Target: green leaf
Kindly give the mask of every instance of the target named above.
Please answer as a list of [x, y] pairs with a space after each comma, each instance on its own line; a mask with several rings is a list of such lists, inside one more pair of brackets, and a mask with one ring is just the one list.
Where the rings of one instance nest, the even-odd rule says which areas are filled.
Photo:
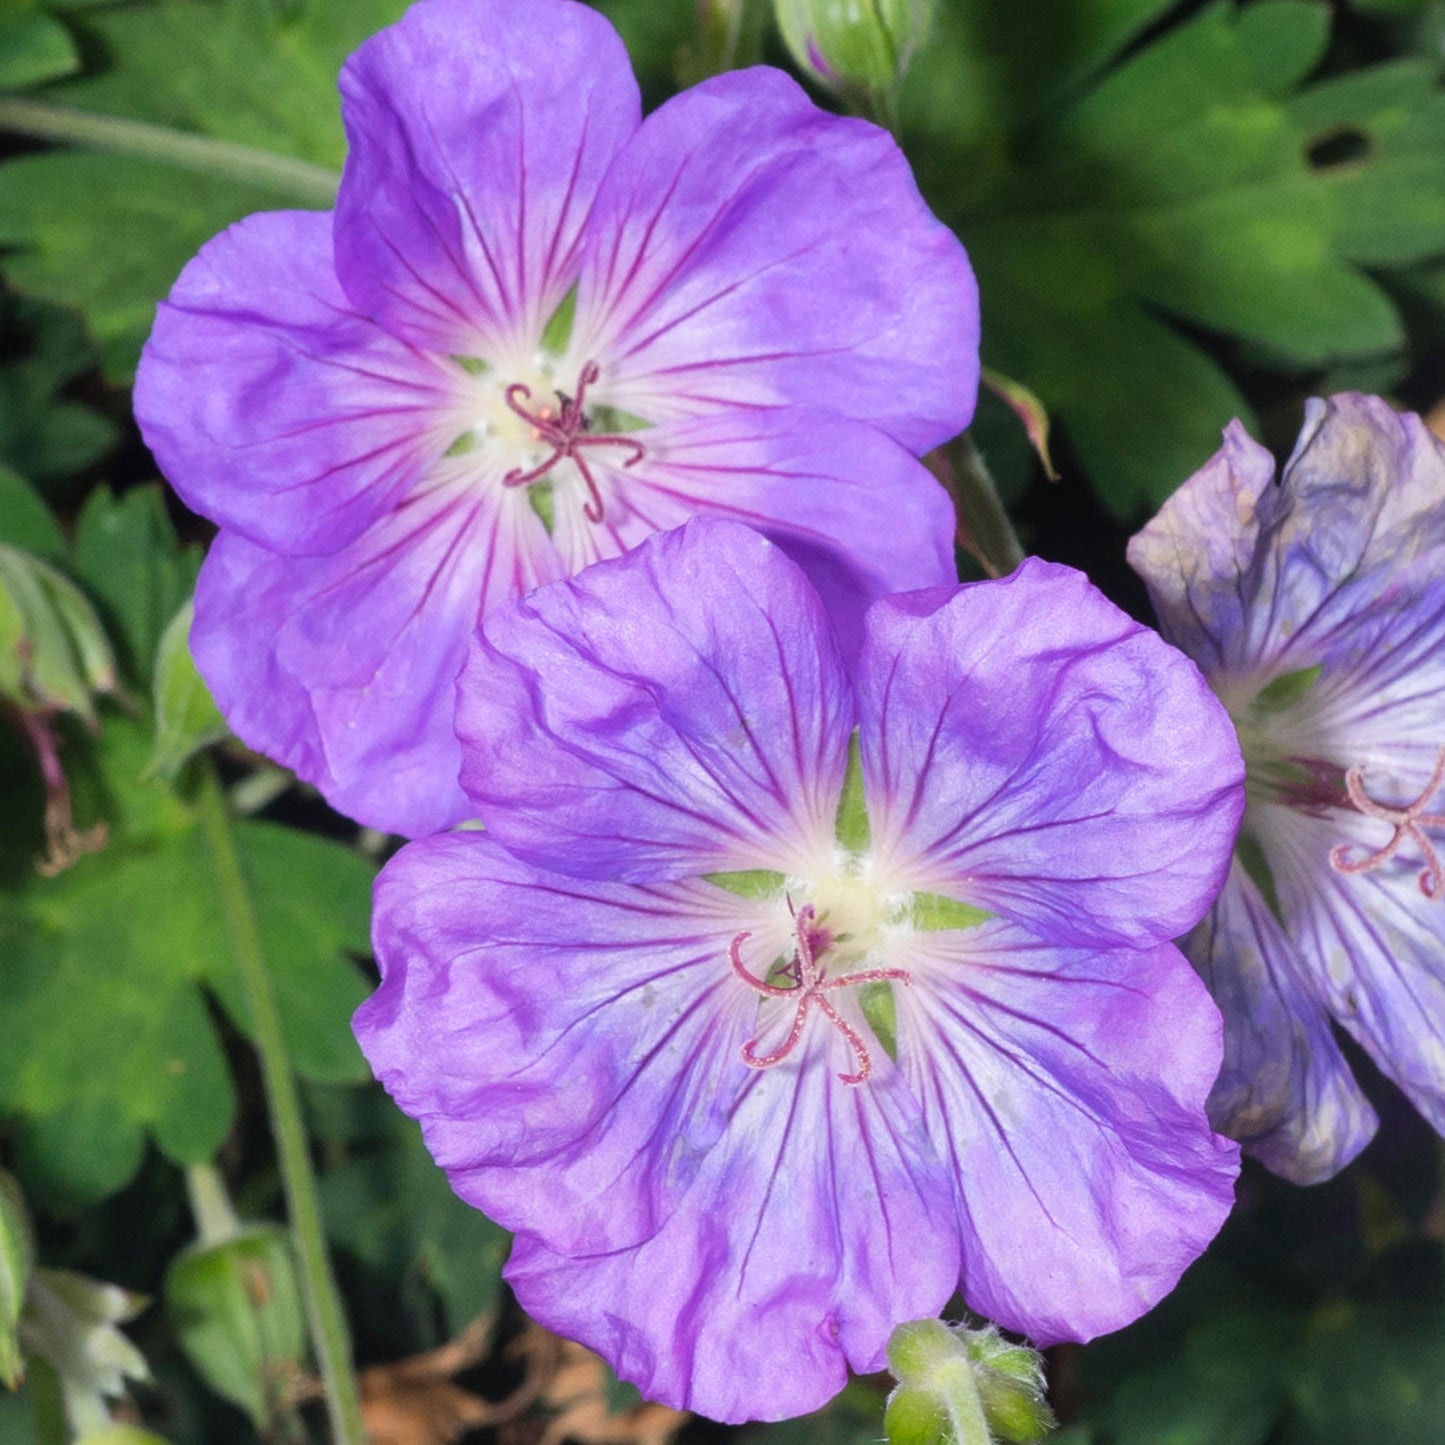
[[0, 1383], [10, 1390], [15, 1389], [24, 1372], [16, 1333], [25, 1294], [34, 1263], [34, 1250], [30, 1222], [18, 1184], [8, 1172], [0, 1169]]
[[127, 676], [142, 686], [149, 684], [162, 633], [192, 593], [201, 561], [200, 548], [179, 546], [160, 485], [147, 485], [130, 490], [117, 499], [104, 485], [91, 492], [81, 513], [74, 541], [75, 568], [113, 626]]
[[37, 84], [69, 74], [79, 67], [79, 57], [69, 33], [59, 21], [40, 13], [34, 0], [9, 0], [10, 13], [0, 20], [0, 90], [9, 90]]
[[[107, 719], [101, 752], [104, 810], [111, 824], [111, 846], [54, 879], [32, 878], [18, 895], [0, 896], [0, 938], [7, 967], [0, 969], [0, 1016], [6, 1020], [6, 1047], [0, 1051], [0, 1110], [23, 1118], [32, 1166], [54, 1161], [46, 1176], [73, 1202], [111, 1192], [133, 1174], [145, 1134], [178, 1164], [210, 1160], [232, 1123], [235, 1095], [203, 990], [215, 994], [241, 1030], [249, 1027], [242, 990], [214, 900], [215, 884], [192, 810], [162, 786], [137, 779], [150, 744], [144, 729], [124, 719]], [[262, 941], [271, 965], [293, 1067], [303, 1077], [325, 1080], [364, 1080], [368, 1071], [350, 1033], [349, 1018], [369, 990], [346, 955], [367, 950], [371, 866], [349, 850], [319, 838], [262, 822], [241, 822], [234, 829], [242, 864], [255, 896]]]
[[63, 560], [67, 551], [66, 540], [55, 518], [37, 492], [20, 476], [0, 466], [0, 542], [51, 561]]
[[381, 1138], [322, 1177], [321, 1188], [330, 1237], [359, 1263], [392, 1286], [392, 1298], [405, 1281], [423, 1277], [443, 1304], [448, 1335], [457, 1337], [471, 1320], [497, 1307], [501, 1299], [501, 1270], [509, 1245], [509, 1234], [455, 1196], [444, 1174], [427, 1153], [417, 1126], [389, 1106], [380, 1120]]
[[156, 738], [146, 771], [173, 783], [182, 765], [199, 751], [228, 735], [228, 728], [195, 665], [189, 645], [189, 634], [194, 615], [194, 603], [188, 600], [166, 628], [158, 648], [154, 674], [153, 706]]
[[23, 298], [0, 299], [0, 353], [11, 359], [0, 369], [0, 462], [41, 483], [68, 476], [93, 464], [115, 445], [117, 432], [113, 424], [90, 407], [62, 398], [67, 385], [99, 365], [99, 353], [75, 314]]
[[327, 206], [345, 152], [336, 87], [341, 62], [369, 35], [402, 15], [407, 0], [353, 0], [346, 4], [307, 4], [284, 16], [254, 0], [220, 0], [206, 4], [160, 1], [87, 10], [82, 23], [89, 50], [107, 57], [105, 69], [49, 89], [45, 102], [0, 99], [0, 126], [89, 148], [23, 156], [0, 167], [0, 244], [20, 248], [5, 266], [14, 287], [80, 308], [103, 348], [108, 375], [126, 380], [160, 299], [202, 242], [249, 212], [297, 205]]
[[[1212, 4], [1169, 30], [1026, 130], [1005, 111], [977, 118], [976, 155], [959, 154], [957, 136], [974, 122], [956, 115], [950, 170], [925, 176], [930, 193], [967, 244], [982, 286], [985, 362], [1031, 387], [1059, 422], [1111, 510], [1123, 520], [1160, 501], [1217, 448], [1219, 429], [1233, 416], [1249, 417], [1242, 396], [1215, 363], [1162, 318], [1172, 318], [1247, 342], [1265, 362], [1288, 370], [1400, 350], [1405, 335], [1392, 301], [1360, 267], [1417, 260], [1445, 248], [1445, 103], [1424, 63], [1384, 64], [1299, 90], [1329, 38], [1326, 7], [1303, 0], [1261, 0], [1246, 7]], [[1044, 36], [1050, 21], [1034, 7], [999, 7], [1023, 12]]]

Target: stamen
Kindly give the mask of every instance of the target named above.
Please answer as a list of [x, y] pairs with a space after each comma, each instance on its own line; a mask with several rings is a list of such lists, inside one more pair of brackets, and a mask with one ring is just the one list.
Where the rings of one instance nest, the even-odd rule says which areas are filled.
[[1436, 901], [1445, 896], [1445, 871], [1425, 828], [1445, 828], [1445, 814], [1426, 813], [1423, 808], [1445, 782], [1445, 746], [1441, 746], [1431, 774], [1423, 790], [1414, 800], [1401, 806], [1384, 805], [1369, 797], [1364, 788], [1364, 764], [1357, 764], [1346, 771], [1345, 785], [1351, 803], [1361, 814], [1393, 824], [1394, 832], [1386, 844], [1362, 858], [1351, 859], [1352, 844], [1338, 845], [1329, 854], [1332, 869], [1350, 875], [1368, 872], [1394, 858], [1408, 840], [1414, 843], [1422, 855], [1425, 865], [1419, 875], [1420, 892], [1428, 899]]
[[857, 1059], [856, 1073], [838, 1075], [843, 1083], [852, 1087], [864, 1083], [872, 1072], [872, 1060], [863, 1038], [840, 1014], [825, 995], [831, 991], [879, 981], [893, 981], [911, 985], [911, 976], [905, 969], [881, 968], [862, 970], [830, 978], [815, 954], [814, 926], [815, 907], [809, 903], [795, 913], [796, 950], [789, 966], [797, 980], [796, 987], [779, 987], [753, 974], [741, 960], [741, 945], [752, 935], [745, 931], [737, 935], [729, 946], [729, 957], [736, 976], [766, 997], [796, 999], [796, 1012], [786, 1040], [774, 1052], [761, 1056], [756, 1053], [757, 1039], [748, 1041], [741, 1049], [742, 1061], [751, 1068], [764, 1069], [777, 1065], [787, 1058], [799, 1044], [810, 1009], [815, 1005], [842, 1034]]
[[523, 486], [542, 479], [565, 457], [574, 462], [587, 490], [588, 499], [583, 506], [583, 516], [593, 523], [602, 523], [605, 509], [598, 484], [582, 454], [581, 448], [603, 446], [624, 448], [629, 452], [620, 465], [629, 469], [646, 456], [645, 447], [633, 437], [614, 433], [592, 435], [585, 407], [587, 389], [599, 378], [599, 368], [595, 362], [588, 362], [581, 370], [575, 399], [560, 391], [556, 393], [560, 409], [555, 413], [550, 405], [534, 411], [522, 403], [531, 401], [532, 391], [524, 383], [513, 383], [504, 390], [504, 400], [509, 409], [532, 427], [534, 438], [552, 448], [542, 462], [528, 470], [514, 469], [503, 478], [503, 485], [509, 487]]

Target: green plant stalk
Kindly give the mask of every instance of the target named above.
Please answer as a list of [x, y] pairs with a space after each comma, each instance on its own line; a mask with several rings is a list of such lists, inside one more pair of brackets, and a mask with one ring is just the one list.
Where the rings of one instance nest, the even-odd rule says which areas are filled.
[[203, 767], [198, 800], [201, 824], [218, 882], [222, 913], [248, 1004], [297, 1254], [312, 1339], [325, 1390], [334, 1445], [366, 1445], [353, 1366], [347, 1325], [329, 1259], [298, 1092], [288, 1061], [281, 1023], [250, 893], [242, 872], [223, 792], [213, 766], [207, 759]]
[[55, 102], [19, 97], [0, 97], [0, 129], [32, 137], [168, 163], [179, 167], [267, 188], [312, 207], [329, 208], [335, 204], [339, 175], [326, 167], [252, 147], [131, 119], [99, 114]]

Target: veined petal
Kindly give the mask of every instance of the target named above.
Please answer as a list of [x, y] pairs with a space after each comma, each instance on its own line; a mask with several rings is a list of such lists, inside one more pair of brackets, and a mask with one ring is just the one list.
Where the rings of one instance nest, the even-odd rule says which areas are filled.
[[603, 172], [639, 122], [640, 100], [625, 49], [609, 23], [589, 7], [566, 0], [427, 0], [358, 49], [341, 72], [343, 115], [351, 147], [337, 204], [336, 267], [353, 302], [397, 335], [433, 349], [499, 361], [535, 349], [546, 321], [576, 278], [583, 229]]
[[964, 1296], [970, 1307], [1044, 1345], [1062, 1339], [1084, 1340], [1127, 1324], [1159, 1301], [1217, 1232], [1232, 1204], [1239, 1150], [1210, 1130], [1203, 1109], [1221, 1054], [1219, 1016], [1201, 983], [1172, 943], [1142, 951], [1069, 949], [1041, 942], [998, 920], [965, 933], [918, 934], [909, 949], [913, 986], [897, 991], [899, 1066], [922, 1105], [926, 1127], [953, 1175], [964, 1234]]
[[429, 838], [406, 847], [382, 872], [376, 887], [374, 939], [383, 985], [356, 1015], [354, 1028], [373, 1069], [404, 1110], [421, 1121], [429, 1147], [460, 1195], [508, 1227], [532, 1232], [563, 1252], [612, 1251], [656, 1234], [715, 1143], [750, 1075], [739, 1056], [753, 1013], [728, 964], [728, 945], [758, 906], [701, 882], [640, 887], [571, 880], [522, 865], [484, 833], [467, 832]]
[[948, 1177], [921, 1128], [918, 1108], [887, 1057], [880, 1058], [866, 1087], [842, 1086], [829, 1067], [831, 1027], [806, 1033], [796, 1069], [781, 1066], [751, 1076], [725, 1130], [662, 1230], [637, 1248], [604, 1256], [566, 1257], [526, 1233], [518, 1237], [505, 1274], [527, 1311], [546, 1325], [595, 1349], [649, 1398], [726, 1422], [788, 1418], [823, 1406], [846, 1382], [848, 1365], [861, 1372], [883, 1368], [886, 1339], [899, 1321], [938, 1313], [958, 1283], [959, 1251]]
[[583, 259], [574, 350], [602, 362], [609, 402], [657, 421], [729, 407], [803, 403], [873, 423], [917, 453], [957, 433], [972, 417], [978, 377], [977, 286], [957, 239], [927, 211], [897, 145], [877, 126], [821, 112], [782, 72], [756, 68], [717, 76], [672, 99], [653, 113], [619, 155], [600, 190]]
[[1345, 394], [1307, 403], [1306, 424], [1276, 488], [1269, 454], [1231, 423], [1222, 452], [1182, 487], [1130, 544], [1130, 561], [1149, 586], [1165, 632], [1212, 673], [1219, 670], [1247, 677], [1311, 665], [1368, 617], [1375, 605], [1397, 613], [1408, 604], [1407, 592], [1445, 580], [1445, 449], [1417, 416], [1397, 413], [1379, 398]]
[[137, 373], [135, 411], [147, 443], [187, 506], [273, 550], [296, 554], [332, 550], [357, 536], [442, 455], [467, 424], [461, 369], [407, 347], [354, 310], [334, 278], [330, 213], [281, 212], [252, 215], [211, 240], [186, 267], [158, 314]]
[[876, 849], [920, 887], [1011, 917], [1040, 935], [1069, 944], [1140, 947], [1180, 935], [1197, 922], [1222, 885], [1243, 803], [1242, 763], [1232, 724], [1191, 662], [1104, 599], [1079, 572], [1031, 559], [1005, 581], [912, 593], [878, 602], [867, 617], [867, 639], [859, 666], [863, 771]]
[[198, 664], [232, 729], [246, 742], [313, 782], [336, 808], [369, 826], [407, 835], [425, 834], [471, 817], [474, 810], [459, 785], [460, 749], [452, 727], [455, 679], [482, 606], [530, 588], [546, 576], [551, 543], [523, 497], [458, 477], [450, 461], [404, 504], [377, 520], [363, 535], [330, 556], [293, 558], [267, 551], [228, 531], [219, 534], [202, 569], [192, 641]]
[[1289, 927], [1303, 956], [1316, 960], [1317, 987], [1337, 1021], [1365, 1047], [1383, 1073], [1396, 1082], [1435, 1129], [1445, 1133], [1445, 972], [1440, 965], [1445, 946], [1445, 905], [1422, 897], [1419, 877], [1423, 860], [1408, 844], [1396, 856], [1367, 872], [1346, 876], [1332, 868], [1329, 856], [1337, 846], [1351, 845], [1359, 856], [1389, 841], [1389, 824], [1339, 809], [1312, 816], [1298, 811], [1272, 807], [1267, 848]]
[[1181, 944], [1221, 1008], [1225, 1029], [1225, 1062], [1210, 1098], [1210, 1121], [1274, 1172], [1300, 1185], [1321, 1182], [1345, 1167], [1373, 1137], [1378, 1121], [1334, 1039], [1327, 1010], [1295, 958], [1295, 948], [1257, 888], [1236, 860], [1217, 904]]
[[460, 678], [457, 729], [464, 745], [463, 781], [489, 831], [522, 859], [577, 876], [646, 882], [749, 867], [801, 873], [816, 857], [820, 838], [830, 841], [853, 721], [853, 700], [833, 632], [816, 592], [778, 546], [743, 526], [704, 518], [488, 615]]
[[772, 539], [800, 565], [825, 602], [847, 652], [855, 656], [861, 643], [863, 614], [873, 601], [901, 589], [950, 583], [956, 576], [953, 550], [954, 512], [946, 491], [914, 457], [876, 428], [802, 407], [774, 411], [738, 410], [632, 433], [647, 450], [632, 467], [600, 447], [589, 461], [605, 496], [605, 527], [583, 520], [578, 506], [567, 509], [568, 525], [553, 532], [570, 572], [636, 544], [653, 531], [678, 525], [699, 512], [744, 522]]

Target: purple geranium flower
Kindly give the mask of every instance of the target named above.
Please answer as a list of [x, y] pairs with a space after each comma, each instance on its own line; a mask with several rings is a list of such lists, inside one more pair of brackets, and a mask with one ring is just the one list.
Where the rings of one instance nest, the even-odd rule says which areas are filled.
[[1305, 428], [1276, 485], [1274, 460], [1234, 422], [1217, 457], [1184, 485], [1130, 545], [1130, 560], [1148, 583], [1167, 636], [1197, 660], [1239, 727], [1248, 769], [1248, 806], [1234, 865], [1217, 907], [1184, 945], [1216, 995], [1226, 1019], [1226, 1062], [1210, 1108], [1216, 1123], [1276, 1172], [1304, 1184], [1335, 1174], [1370, 1140], [1377, 1122], [1332, 1034], [1331, 1019], [1355, 1037], [1437, 1128], [1445, 1131], [1445, 902], [1438, 843], [1445, 812], [1445, 453], [1417, 416], [1400, 416], [1378, 398], [1346, 395], [1309, 403]]
[[198, 663], [238, 735], [317, 784], [337, 807], [376, 827], [421, 834], [467, 817], [450, 718], [453, 682], [480, 609], [621, 551], [701, 510], [733, 514], [779, 537], [845, 601], [952, 577], [952, 515], [942, 490], [912, 458], [968, 424], [978, 379], [976, 290], [962, 247], [922, 204], [900, 151], [878, 127], [820, 112], [784, 74], [764, 68], [722, 75], [673, 99], [644, 121], [623, 44], [601, 15], [569, 0], [424, 0], [350, 58], [340, 79], [350, 148], [336, 212], [256, 214], [214, 239], [186, 269], [160, 312], [137, 377], [136, 410], [149, 445], [186, 502], [223, 528], [201, 579], [193, 641]]
[[939, 1311], [960, 1284], [971, 1307], [1040, 1341], [1085, 1338], [1131, 1321], [1165, 1293], [1218, 1228], [1231, 1202], [1238, 1150], [1209, 1130], [1203, 1105], [1220, 1063], [1219, 1017], [1172, 938], [1198, 919], [1218, 889], [1243, 801], [1233, 730], [1191, 663], [1105, 601], [1079, 573], [1031, 560], [1007, 581], [918, 591], [874, 604], [860, 657], [850, 670], [818, 594], [776, 545], [739, 525], [702, 519], [489, 615], [459, 684], [465, 781], [488, 830], [435, 837], [404, 848], [377, 883], [375, 941], [384, 983], [355, 1019], [364, 1052], [464, 1197], [518, 1233], [507, 1276], [535, 1317], [598, 1350], [650, 1397], [726, 1420], [795, 1415], [822, 1404], [854, 1369], [879, 1369], [893, 1324]]

